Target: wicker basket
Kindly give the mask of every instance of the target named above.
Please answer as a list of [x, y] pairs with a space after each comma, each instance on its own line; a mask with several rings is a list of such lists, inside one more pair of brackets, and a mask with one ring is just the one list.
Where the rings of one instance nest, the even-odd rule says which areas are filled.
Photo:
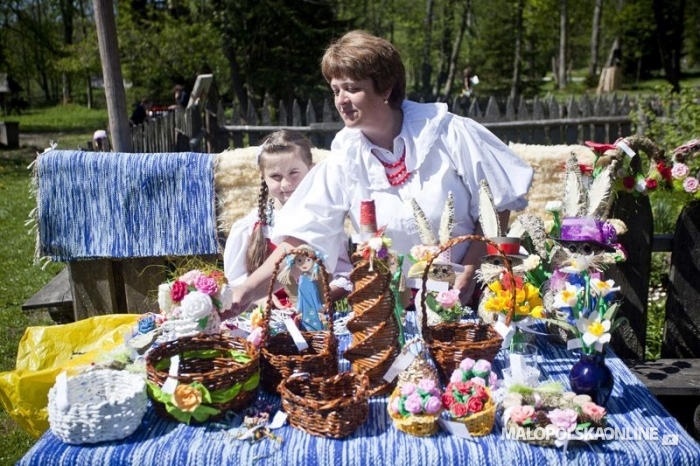
[[476, 437], [488, 435], [492, 431], [496, 416], [496, 412], [497, 406], [492, 397], [489, 388], [485, 389], [489, 395], [489, 398], [482, 411], [471, 415], [459, 418], [452, 417], [451, 421], [465, 424], [471, 436]]
[[105, 441], [120, 440], [130, 435], [138, 428], [146, 411], [148, 399], [146, 392], [145, 381], [142, 376], [128, 372], [102, 369], [83, 373], [67, 379], [67, 406], [60, 406], [57, 402], [57, 386], [50, 388], [48, 396], [48, 416], [51, 431], [63, 442], [72, 444], [95, 443]]
[[[219, 410], [218, 414], [210, 416], [207, 420], [216, 420], [222, 418], [227, 411], [240, 411], [246, 408], [256, 396], [260, 370], [260, 356], [256, 348], [250, 343], [241, 338], [220, 334], [208, 335], [201, 333], [194, 336], [181, 338], [160, 344], [149, 352], [146, 359], [147, 379], [161, 388], [169, 376], [170, 359], [177, 354], [180, 358], [178, 374], [175, 378], [181, 383], [188, 384], [199, 382], [213, 394], [224, 392], [238, 384], [242, 387], [231, 399], [209, 405]], [[165, 419], [176, 420], [167, 410], [165, 404], [151, 397], [157, 414]], [[232, 351], [245, 353], [250, 359], [241, 363], [231, 356]]]
[[282, 381], [279, 387], [283, 409], [288, 415], [288, 419], [291, 425], [313, 435], [337, 439], [349, 436], [367, 419], [369, 411], [368, 392], [369, 379], [365, 375], [348, 372], [343, 372], [329, 378], [311, 377], [307, 374], [298, 373], [291, 376]]
[[418, 384], [419, 380], [426, 379], [434, 380], [437, 384], [440, 380], [436, 369], [429, 361], [429, 356], [423, 340], [419, 337], [416, 337], [406, 342], [401, 352], [402, 354], [406, 354], [414, 345], [422, 345], [415, 358], [407, 368], [398, 375], [398, 381], [397, 385], [400, 386], [407, 382]]
[[[442, 382], [446, 384], [455, 368], [467, 357], [475, 360], [482, 359], [492, 362], [500, 350], [503, 340], [499, 333], [489, 324], [469, 322], [442, 323], [432, 327], [427, 326], [426, 298], [428, 273], [437, 255], [429, 260], [423, 275], [420, 306], [422, 311], [421, 326], [423, 337], [430, 352], [436, 363]], [[457, 244], [469, 241], [480, 241], [492, 245], [500, 254], [512, 280], [513, 300], [514, 305], [516, 289], [510, 261], [499, 245], [491, 240], [480, 235], [467, 235], [454, 238], [441, 246], [439, 254]], [[514, 313], [514, 308], [509, 310], [505, 324], [509, 325]]]
[[[262, 323], [263, 329], [261, 353], [262, 385], [265, 390], [274, 394], [283, 380], [296, 372], [309, 373], [313, 377], [323, 377], [338, 374], [338, 351], [337, 340], [334, 333], [333, 316], [327, 273], [321, 260], [311, 251], [304, 249], [293, 249], [279, 259], [276, 264], [269, 287], [265, 315]], [[324, 294], [323, 299], [326, 306], [329, 331], [309, 331], [301, 332], [309, 347], [303, 351], [299, 351], [291, 336], [288, 332], [282, 332], [276, 335], [269, 335], [269, 323], [273, 304], [272, 297], [276, 280], [280, 266], [289, 255], [308, 257], [315, 261], [320, 269], [319, 275], [323, 288]]]
[[387, 410], [394, 426], [401, 431], [414, 436], [423, 437], [433, 436], [439, 429], [438, 421], [439, 417], [439, 413], [432, 415], [427, 414], [419, 415], [413, 415], [404, 417], [399, 414], [392, 412], [391, 407], [395, 398], [400, 397], [400, 388], [395, 388], [391, 395], [387, 406]]

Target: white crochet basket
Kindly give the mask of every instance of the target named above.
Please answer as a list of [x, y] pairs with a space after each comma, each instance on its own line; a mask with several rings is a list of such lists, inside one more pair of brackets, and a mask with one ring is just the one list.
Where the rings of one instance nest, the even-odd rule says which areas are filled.
[[71, 444], [94, 443], [122, 439], [133, 433], [139, 426], [145, 413], [148, 400], [144, 376], [123, 371], [109, 370], [93, 370], [67, 379], [66, 396], [62, 397], [59, 393], [58, 383], [51, 388], [48, 395], [49, 401], [48, 407], [50, 430], [63, 442]]

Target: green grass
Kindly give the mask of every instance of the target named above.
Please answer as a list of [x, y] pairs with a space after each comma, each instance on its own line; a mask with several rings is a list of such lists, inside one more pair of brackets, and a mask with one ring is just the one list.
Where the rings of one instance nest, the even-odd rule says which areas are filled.
[[106, 109], [88, 109], [85, 107], [73, 104], [59, 106], [39, 109], [29, 109], [19, 116], [11, 116], [4, 118], [8, 121], [16, 121], [20, 123], [20, 132], [48, 132], [85, 133], [88, 129], [90, 136], [95, 129], [106, 129], [108, 126], [108, 115]]
[[[12, 370], [15, 366], [15, 359], [19, 341], [27, 326], [52, 324], [46, 312], [37, 312], [26, 314], [21, 311], [21, 304], [51, 279], [61, 268], [63, 264], [50, 264], [44, 271], [33, 265], [34, 236], [29, 234], [24, 223], [35, 203], [29, 194], [30, 175], [25, 162], [11, 159], [0, 159], [0, 222], [3, 239], [0, 243], [0, 256], [2, 263], [0, 270], [0, 346], [0, 371]], [[36, 440], [22, 431], [4, 411], [0, 411], [0, 464], [14, 464], [33, 444]]]

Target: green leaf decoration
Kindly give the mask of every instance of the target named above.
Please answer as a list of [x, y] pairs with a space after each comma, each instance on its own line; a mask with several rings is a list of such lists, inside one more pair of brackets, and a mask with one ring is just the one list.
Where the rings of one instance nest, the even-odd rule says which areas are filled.
[[211, 395], [211, 403], [219, 404], [227, 402], [234, 398], [240, 391], [242, 387], [242, 383], [239, 383], [225, 390], [214, 391]]
[[243, 388], [246, 391], [251, 391], [258, 387], [260, 379], [260, 370], [259, 370], [244, 383]]

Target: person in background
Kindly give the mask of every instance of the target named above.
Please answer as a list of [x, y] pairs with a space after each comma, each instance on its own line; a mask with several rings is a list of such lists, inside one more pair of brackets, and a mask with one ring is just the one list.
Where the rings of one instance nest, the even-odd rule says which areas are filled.
[[[313, 165], [310, 141], [297, 131], [281, 130], [268, 135], [260, 145], [256, 160], [261, 177], [257, 208], [233, 224], [224, 249], [224, 272], [230, 284], [236, 285], [242, 283], [253, 272], [263, 264], [275, 247], [270, 240], [279, 225], [277, 219], [298, 186], [311, 169]], [[336, 268], [338, 276], [331, 284], [334, 298], [341, 297], [343, 289], [349, 291], [350, 282], [343, 277], [343, 272], [350, 272], [349, 262], [340, 260], [340, 267]], [[278, 298], [285, 299], [280, 293]]]
[[174, 86], [172, 91], [176, 102], [176, 104], [170, 106], [170, 110], [174, 110], [179, 108], [182, 109], [186, 109], [189, 102], [189, 94], [183, 86], [179, 84]]
[[[376, 205], [377, 224], [392, 241], [392, 249], [399, 254], [408, 254], [412, 246], [421, 243], [411, 207], [412, 198], [421, 207], [434, 231], [439, 231], [440, 218], [449, 193], [453, 193], [455, 201], [453, 236], [479, 233], [478, 215], [479, 211], [478, 192], [480, 181], [485, 179], [490, 186], [502, 225], [507, 225], [510, 211], [523, 209], [527, 204], [526, 195], [531, 185], [533, 170], [504, 143], [480, 124], [449, 112], [445, 103], [417, 103], [405, 100], [406, 74], [399, 52], [390, 42], [363, 31], [351, 31], [329, 46], [322, 59], [322, 72], [334, 94], [336, 108], [346, 126], [333, 139], [330, 157], [317, 165], [303, 181], [276, 220], [278, 225], [272, 239], [279, 245], [267, 261], [233, 290], [233, 304], [228, 314], [235, 315], [246, 309], [250, 302], [263, 296], [276, 261], [284, 251], [305, 243], [327, 255], [329, 268], [333, 271], [335, 259], [342, 256], [345, 217], [349, 216], [354, 228], [359, 231], [361, 201], [372, 198]], [[485, 251], [485, 242], [456, 244], [451, 251], [452, 262], [465, 266], [455, 279], [454, 288], [459, 290], [463, 304], [468, 302], [475, 287], [475, 272]]]
[[108, 136], [106, 130], [98, 130], [94, 132], [93, 137], [92, 143], [94, 151], [103, 152], [110, 152], [110, 146]]
[[152, 101], [148, 98], [144, 97], [135, 107], [130, 118], [130, 125], [135, 126], [143, 124], [148, 118], [152, 107], [153, 106]]

